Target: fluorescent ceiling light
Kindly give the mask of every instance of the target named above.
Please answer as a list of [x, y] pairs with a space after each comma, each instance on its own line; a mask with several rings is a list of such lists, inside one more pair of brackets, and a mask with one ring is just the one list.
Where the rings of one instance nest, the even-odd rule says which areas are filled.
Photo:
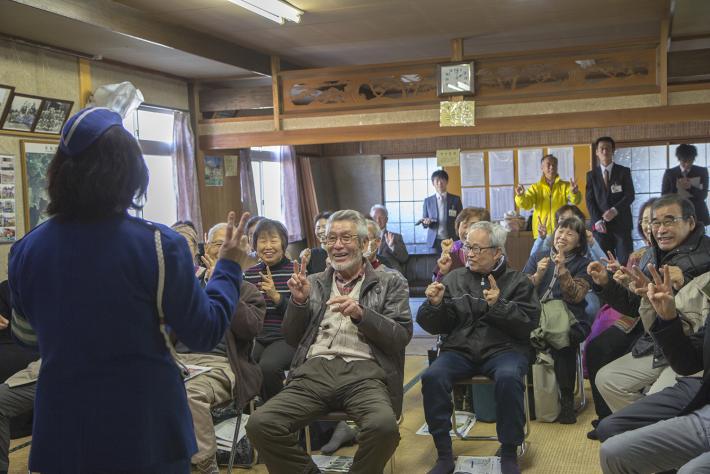
[[304, 12], [300, 9], [296, 8], [291, 5], [280, 0], [227, 0], [233, 3], [278, 23], [283, 24], [288, 20], [296, 23], [300, 23], [301, 16]]

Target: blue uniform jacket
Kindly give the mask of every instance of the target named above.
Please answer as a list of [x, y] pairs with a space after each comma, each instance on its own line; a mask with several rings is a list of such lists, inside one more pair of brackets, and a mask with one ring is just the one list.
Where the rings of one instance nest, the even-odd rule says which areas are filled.
[[193, 350], [207, 352], [221, 340], [237, 303], [242, 272], [239, 265], [230, 261], [218, 261], [211, 280], [203, 291], [194, 275], [194, 267], [185, 239], [166, 227], [141, 220], [125, 213], [94, 222], [71, 222], [52, 219], [36, 228], [13, 246], [10, 254], [9, 275], [14, 311], [13, 320], [21, 326], [29, 322], [36, 333], [42, 360], [36, 395], [30, 470], [51, 473], [176, 472], [167, 467], [188, 460], [197, 449], [183, 381], [159, 330], [157, 305], [158, 265], [153, 230], [160, 229], [166, 270], [163, 306], [166, 322], [182, 341]]

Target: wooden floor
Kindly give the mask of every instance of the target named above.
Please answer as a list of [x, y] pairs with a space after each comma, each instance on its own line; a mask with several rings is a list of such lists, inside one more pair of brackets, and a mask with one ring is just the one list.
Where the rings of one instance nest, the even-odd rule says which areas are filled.
[[[590, 392], [587, 385], [587, 398], [590, 402], [584, 411], [579, 415], [577, 425], [566, 425], [532, 422], [528, 451], [521, 460], [521, 467], [525, 473], [553, 474], [600, 473], [598, 459], [600, 443], [586, 439], [586, 433], [594, 416]], [[420, 436], [415, 434], [424, 422], [422, 406], [421, 386], [418, 381], [404, 396], [404, 417], [400, 430], [402, 438], [396, 453], [396, 472], [406, 474], [425, 474], [436, 458], [435, 450], [430, 437]], [[488, 442], [470, 442], [454, 441], [454, 455], [480, 456], [493, 455], [498, 447], [498, 443]], [[10, 454], [10, 474], [26, 474], [29, 446]], [[425, 356], [411, 355], [406, 357], [405, 382], [414, 379], [427, 365]], [[494, 424], [478, 423], [474, 429], [478, 433], [495, 433]], [[264, 465], [258, 465], [250, 470], [237, 470], [237, 472], [268, 473]], [[356, 447], [341, 449], [337, 454], [352, 455]], [[12, 441], [11, 447], [26, 443], [30, 437]]]

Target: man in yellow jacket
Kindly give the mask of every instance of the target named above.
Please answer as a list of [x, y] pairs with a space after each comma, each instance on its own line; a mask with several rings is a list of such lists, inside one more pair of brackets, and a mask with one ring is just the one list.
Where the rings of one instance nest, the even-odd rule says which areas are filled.
[[558, 174], [558, 160], [554, 155], [548, 154], [541, 159], [542, 176], [539, 182], [533, 184], [526, 190], [522, 184], [516, 187], [515, 205], [522, 209], [530, 209], [534, 207], [532, 231], [535, 239], [540, 235], [544, 237], [552, 232], [556, 225], [554, 214], [561, 207], [569, 203], [576, 205], [581, 202], [582, 196], [573, 177], [569, 182], [561, 179]]

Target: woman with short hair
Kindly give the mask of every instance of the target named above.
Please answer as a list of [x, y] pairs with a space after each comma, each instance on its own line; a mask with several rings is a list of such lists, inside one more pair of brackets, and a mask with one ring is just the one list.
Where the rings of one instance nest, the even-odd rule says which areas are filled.
[[561, 411], [557, 421], [563, 424], [572, 424], [577, 422], [574, 407], [574, 386], [576, 378], [576, 355], [580, 344], [590, 332], [591, 324], [585, 313], [586, 302], [585, 297], [592, 284], [586, 270], [590, 261], [587, 257], [587, 247], [586, 230], [583, 222], [576, 217], [570, 217], [559, 222], [554, 230], [552, 246], [549, 252], [540, 252], [530, 258], [523, 271], [528, 274], [536, 289], [542, 303], [549, 300], [562, 300], [577, 321], [569, 329], [569, 346], [559, 349], [550, 348], [554, 362], [555, 372], [560, 390]]

